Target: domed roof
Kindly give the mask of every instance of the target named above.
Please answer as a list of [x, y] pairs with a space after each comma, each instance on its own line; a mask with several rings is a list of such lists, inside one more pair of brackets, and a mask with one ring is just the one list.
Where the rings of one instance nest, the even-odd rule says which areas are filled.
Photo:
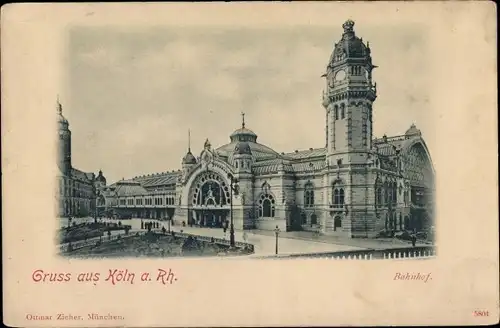
[[421, 131], [420, 130], [416, 128], [415, 124], [412, 124], [408, 130], [405, 133], [406, 136], [421, 135]]
[[336, 62], [341, 61], [347, 58], [359, 58], [361, 59], [367, 57], [369, 61], [371, 61], [370, 52], [369, 46], [365, 45], [362, 40], [355, 35], [354, 28], [354, 21], [348, 20], [343, 24], [344, 32], [340, 41], [336, 44], [330, 60], [331, 65]]
[[[278, 153], [272, 149], [264, 145], [258, 143], [252, 142], [247, 142], [250, 149], [252, 155], [255, 159], [257, 161], [276, 158], [281, 157]], [[223, 145], [216, 149], [216, 152], [221, 156], [228, 157], [232, 154], [234, 154], [234, 149], [235, 151], [236, 145], [240, 142], [233, 142]]]
[[98, 177], [97, 175], [96, 180], [102, 182], [106, 183], [106, 180], [104, 176], [103, 175], [102, 170], [99, 170]]
[[238, 129], [233, 132], [230, 136], [231, 143], [232, 142], [253, 142], [255, 143], [257, 139], [257, 135], [251, 130], [245, 127], [245, 113], [242, 113], [242, 123], [241, 128]]
[[[244, 127], [243, 127], [234, 131], [230, 136], [231, 141], [247, 141], [251, 141], [255, 142], [257, 138], [257, 135], [251, 130]], [[248, 137], [246, 139], [244, 137]]]
[[252, 153], [249, 143], [247, 142], [241, 141], [243, 142], [238, 142], [235, 147], [234, 150], [233, 154], [240, 154], [251, 155]]
[[197, 162], [196, 158], [194, 156], [189, 149], [187, 153], [184, 157], [182, 161], [183, 164], [196, 164]]

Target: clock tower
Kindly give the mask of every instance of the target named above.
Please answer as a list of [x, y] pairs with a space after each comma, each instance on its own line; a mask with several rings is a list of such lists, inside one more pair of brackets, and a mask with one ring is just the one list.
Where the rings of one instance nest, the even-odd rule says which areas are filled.
[[372, 62], [369, 44], [364, 44], [362, 39], [356, 36], [354, 30], [354, 23], [351, 19], [343, 24], [344, 32], [340, 41], [334, 45], [334, 49], [327, 67], [326, 78], [326, 87], [323, 93], [323, 105], [326, 110], [326, 135], [327, 161], [330, 167], [342, 164], [363, 164], [367, 162], [368, 154], [372, 146], [372, 104], [376, 97], [376, 86], [372, 82], [372, 72], [375, 67]]

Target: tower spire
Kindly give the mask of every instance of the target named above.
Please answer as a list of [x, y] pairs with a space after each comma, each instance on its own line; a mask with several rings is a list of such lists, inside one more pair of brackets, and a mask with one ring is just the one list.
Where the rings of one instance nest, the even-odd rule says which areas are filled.
[[242, 128], [245, 128], [245, 113], [243, 112], [241, 112], [242, 118]]
[[188, 129], [188, 152], [191, 152], [190, 145], [190, 129]]
[[57, 94], [57, 110], [60, 115], [62, 112], [62, 106], [59, 99], [59, 94]]

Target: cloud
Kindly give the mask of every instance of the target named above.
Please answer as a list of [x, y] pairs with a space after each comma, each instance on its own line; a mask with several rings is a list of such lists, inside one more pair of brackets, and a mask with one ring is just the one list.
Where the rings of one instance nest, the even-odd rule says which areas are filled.
[[120, 62], [119, 52], [111, 47], [106, 47], [100, 46], [87, 52], [80, 53], [79, 58], [82, 62], [90, 66], [100, 68], [104, 67], [111, 68], [118, 67]]

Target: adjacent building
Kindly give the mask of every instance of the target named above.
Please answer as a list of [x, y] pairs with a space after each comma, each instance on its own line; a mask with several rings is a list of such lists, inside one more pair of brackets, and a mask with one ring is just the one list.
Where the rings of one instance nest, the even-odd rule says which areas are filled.
[[[94, 184], [96, 181], [94, 173], [84, 172], [73, 167], [71, 159], [71, 133], [68, 120], [62, 115], [62, 105], [57, 101], [57, 117], [58, 135], [57, 144], [57, 164], [58, 168], [57, 181], [57, 204], [56, 209], [58, 217], [85, 217], [94, 215], [95, 207], [95, 191]], [[102, 177], [102, 171], [99, 176]]]
[[[294, 230], [312, 230], [327, 234], [336, 234], [354, 237], [371, 237], [382, 231], [427, 230], [434, 224], [434, 171], [429, 151], [419, 129], [413, 124], [399, 136], [377, 138], [373, 136], [373, 106], [377, 96], [376, 84], [372, 79], [372, 72], [377, 66], [373, 65], [370, 47], [355, 34], [353, 21], [349, 20], [343, 24], [343, 35], [335, 45], [326, 67], [322, 104], [325, 110], [325, 142], [323, 147], [286, 153], [273, 150], [259, 140], [257, 134], [247, 127], [243, 114], [241, 126], [230, 134], [228, 143], [214, 148], [207, 138], [201, 153], [196, 156], [191, 152], [190, 144], [178, 170], [135, 177], [106, 186], [101, 178], [99, 187], [101, 191], [97, 203], [101, 213], [123, 217], [133, 217], [167, 219], [209, 227], [221, 226], [233, 214], [235, 229]], [[89, 174], [87, 184], [77, 179], [81, 186], [92, 186]], [[77, 203], [79, 198], [64, 198]], [[70, 190], [81, 190], [76, 187]]]

